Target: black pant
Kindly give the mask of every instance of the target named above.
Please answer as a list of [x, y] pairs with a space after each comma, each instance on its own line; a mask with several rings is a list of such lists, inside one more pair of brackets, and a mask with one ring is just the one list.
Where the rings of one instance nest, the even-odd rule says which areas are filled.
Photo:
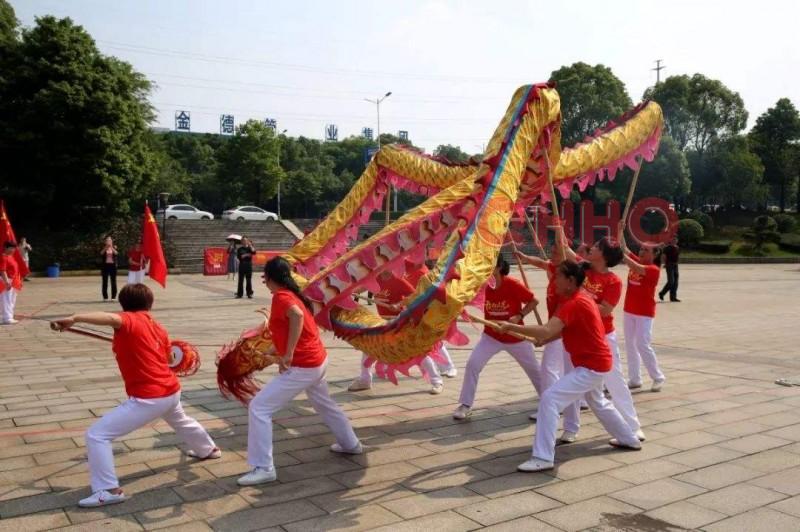
[[671, 300], [673, 301], [677, 299], [677, 294], [679, 278], [678, 263], [674, 264], [667, 264], [666, 267], [667, 281], [659, 293], [659, 296], [663, 299], [664, 295], [669, 291]]
[[116, 264], [103, 264], [102, 269], [102, 293], [104, 301], [108, 299], [108, 281], [111, 280], [111, 295], [112, 299], [117, 298], [117, 286], [116, 282], [117, 268]]
[[247, 294], [249, 298], [253, 295], [252, 282], [252, 268], [247, 268], [243, 269], [240, 264], [240, 268], [238, 274], [238, 281], [237, 296], [242, 298], [243, 292], [243, 284], [246, 280], [246, 284]]

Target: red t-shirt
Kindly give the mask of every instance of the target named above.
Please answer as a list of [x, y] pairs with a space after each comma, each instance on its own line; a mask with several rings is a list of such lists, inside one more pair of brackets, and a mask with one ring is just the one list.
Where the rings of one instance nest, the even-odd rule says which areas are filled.
[[645, 269], [644, 274], [638, 274], [632, 268], [629, 272], [627, 283], [627, 288], [624, 305], [624, 311], [636, 315], [650, 317], [655, 317], [656, 306], [655, 295], [660, 274], [660, 270], [659, 266], [652, 264], [644, 265]]
[[[616, 306], [621, 298], [622, 286], [621, 280], [612, 272], [602, 273], [598, 273], [591, 269], [586, 272], [586, 277], [582, 286], [592, 297], [598, 305], [603, 302]], [[613, 314], [602, 317], [605, 333], [608, 334], [614, 331]]]
[[319, 367], [325, 362], [327, 355], [325, 348], [320, 338], [320, 334], [313, 316], [299, 297], [289, 290], [282, 289], [273, 294], [270, 316], [268, 327], [278, 354], [285, 356], [287, 352], [289, 325], [288, 310], [295, 305], [303, 311], [304, 315], [302, 330], [294, 351], [291, 365], [298, 367]]
[[158, 398], [170, 396], [180, 390], [180, 384], [177, 377], [168, 366], [168, 358], [170, 350], [168, 333], [147, 311], [119, 312], [122, 323], [121, 327], [114, 332], [112, 347], [125, 384], [126, 392], [130, 397], [143, 398]]
[[557, 266], [551, 261], [547, 261], [547, 270], [548, 282], [546, 292], [546, 302], [549, 318], [554, 315], [559, 303], [560, 299], [559, 295], [557, 293], [555, 283], [555, 277]]
[[[523, 307], [534, 299], [534, 294], [520, 282], [515, 279], [505, 276], [499, 286], [492, 288], [487, 285], [485, 298], [484, 313], [485, 319], [493, 321], [507, 321], [515, 315], [519, 314]], [[521, 341], [518, 337], [498, 331], [485, 325], [483, 333], [502, 343], [517, 343]]]
[[429, 271], [425, 264], [417, 265], [407, 262], [406, 265], [406, 272], [404, 278], [412, 287], [416, 287], [420, 278], [426, 275]]
[[582, 290], [578, 290], [573, 296], [561, 299], [561, 303], [556, 311], [555, 317], [564, 323], [564, 327], [561, 332], [565, 350], [570, 354], [572, 363], [576, 367], [584, 367], [599, 372], [609, 372], [612, 368], [612, 355], [605, 338], [604, 326], [597, 306], [590, 294]]
[[[0, 253], [0, 272], [5, 272], [12, 286], [16, 290], [21, 290], [22, 286], [22, 280], [19, 274], [19, 267], [15, 258], [13, 255], [7, 255], [3, 253]], [[6, 285], [0, 279], [0, 294], [6, 290]]]
[[387, 307], [380, 305], [380, 301], [390, 304], [396, 304], [401, 302], [406, 297], [414, 292], [414, 287], [406, 280], [393, 276], [386, 280], [378, 279], [380, 291], [374, 294], [374, 298], [376, 302], [379, 315], [383, 317], [393, 317], [398, 314], [396, 311]]
[[141, 251], [133, 250], [128, 251], [129, 267], [129, 271], [137, 272], [141, 270], [142, 268], [143, 253]]

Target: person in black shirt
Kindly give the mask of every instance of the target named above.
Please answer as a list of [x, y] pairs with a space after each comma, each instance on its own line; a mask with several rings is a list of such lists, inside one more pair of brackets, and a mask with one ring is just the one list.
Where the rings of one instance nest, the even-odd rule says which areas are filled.
[[239, 262], [237, 298], [242, 298], [243, 294], [243, 285], [246, 279], [247, 298], [253, 298], [252, 277], [252, 264], [253, 258], [256, 252], [249, 238], [243, 237], [241, 246], [236, 251], [237, 258]]
[[666, 293], [670, 292], [670, 302], [681, 302], [677, 297], [677, 293], [679, 277], [678, 265], [679, 259], [680, 249], [677, 244], [677, 237], [673, 237], [669, 244], [663, 249], [663, 254], [667, 276], [667, 281], [659, 293], [659, 298], [663, 301]]

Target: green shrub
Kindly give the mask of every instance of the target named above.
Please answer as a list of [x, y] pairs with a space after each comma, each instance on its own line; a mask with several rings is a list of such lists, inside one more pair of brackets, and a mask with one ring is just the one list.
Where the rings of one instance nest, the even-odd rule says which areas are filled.
[[779, 244], [780, 248], [786, 251], [797, 253], [800, 253], [800, 234], [790, 233], [781, 234]]
[[705, 233], [707, 233], [713, 229], [714, 225], [712, 218], [707, 214], [699, 210], [695, 210], [688, 215], [687, 219], [691, 219], [697, 221], [702, 227]]
[[713, 253], [724, 254], [729, 252], [732, 245], [732, 241], [728, 240], [720, 240], [716, 241], [704, 241], [700, 242], [696, 247], [697, 250], [709, 253]]
[[704, 231], [702, 225], [694, 219], [684, 219], [679, 221], [678, 226], [678, 239], [682, 246], [691, 247], [697, 244], [704, 236]]
[[771, 217], [766, 215], [762, 215], [754, 218], [752, 226], [744, 235], [745, 239], [752, 243], [752, 247], [754, 256], [763, 255], [766, 243], [778, 243], [780, 240], [780, 235], [777, 230], [777, 222]]
[[795, 229], [797, 225], [797, 222], [794, 216], [787, 214], [779, 214], [774, 217], [777, 227], [778, 232], [783, 233], [792, 233]]

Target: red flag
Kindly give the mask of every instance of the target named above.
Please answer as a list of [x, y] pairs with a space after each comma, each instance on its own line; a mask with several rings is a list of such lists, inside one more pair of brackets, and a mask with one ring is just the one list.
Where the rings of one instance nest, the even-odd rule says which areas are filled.
[[148, 258], [150, 262], [149, 276], [165, 288], [167, 273], [167, 265], [164, 256], [156, 221], [150, 210], [146, 203], [144, 215], [144, 221], [142, 233], [142, 249], [144, 256]]
[[[11, 224], [6, 212], [3, 200], [0, 200], [0, 247], [7, 241], [17, 243]], [[13, 254], [18, 265], [19, 275], [24, 278], [30, 273], [29, 269], [25, 262], [18, 247]]]

